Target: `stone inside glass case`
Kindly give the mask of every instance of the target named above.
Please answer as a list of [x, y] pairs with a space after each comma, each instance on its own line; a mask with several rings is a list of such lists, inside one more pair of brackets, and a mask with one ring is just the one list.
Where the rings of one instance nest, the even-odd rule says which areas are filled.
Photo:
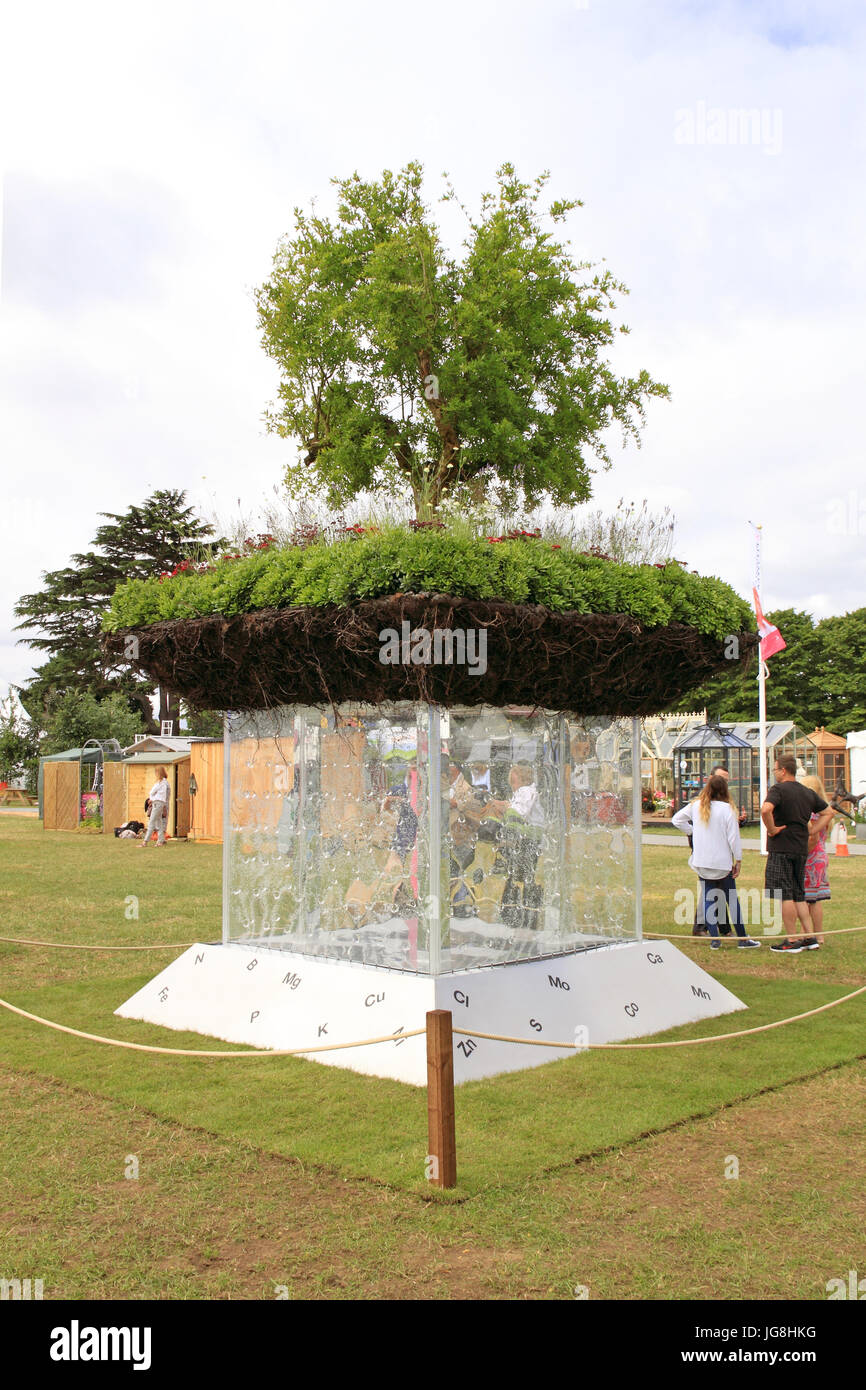
[[441, 709], [424, 703], [382, 708], [342, 705], [337, 712], [297, 707], [231, 714], [226, 720], [224, 940], [429, 975], [553, 956], [639, 937], [640, 823], [637, 720], [590, 719], [514, 708]]

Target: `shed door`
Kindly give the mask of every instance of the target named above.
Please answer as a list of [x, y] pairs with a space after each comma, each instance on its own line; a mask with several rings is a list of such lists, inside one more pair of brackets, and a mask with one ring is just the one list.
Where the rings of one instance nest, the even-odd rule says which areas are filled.
[[125, 772], [124, 764], [120, 761], [103, 763], [103, 833], [113, 835], [115, 828], [125, 822], [126, 801]]
[[44, 762], [43, 828], [57, 830], [76, 830], [79, 822], [80, 776], [79, 762]]
[[175, 808], [175, 836], [184, 838], [188, 836], [190, 825], [190, 802], [189, 791], [190, 769], [190, 759], [185, 759], [177, 764]]
[[155, 781], [154, 768], [147, 765], [129, 763], [126, 770], [127, 774], [127, 795], [126, 818], [147, 822], [147, 815], [145, 811], [144, 803], [150, 789]]

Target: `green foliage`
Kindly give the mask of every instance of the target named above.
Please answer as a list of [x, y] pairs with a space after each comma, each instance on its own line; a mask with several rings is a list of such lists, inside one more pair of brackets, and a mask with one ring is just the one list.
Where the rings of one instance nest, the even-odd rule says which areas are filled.
[[[524, 184], [509, 163], [498, 169], [496, 191], [483, 196], [478, 218], [469, 217], [463, 260], [448, 255], [422, 194], [422, 167], [411, 162], [398, 175], [386, 170], [378, 182], [365, 182], [357, 175], [334, 182], [340, 199], [335, 220], [296, 209], [294, 231], [278, 247], [271, 277], [257, 292], [263, 347], [280, 369], [279, 403], [266, 417], [269, 429], [300, 443], [301, 458], [286, 471], [291, 492], [325, 496], [330, 507], [343, 507], [362, 491], [391, 495], [411, 490], [418, 518], [436, 515], [445, 501], [478, 501], [493, 488], [534, 505], [541, 497], [569, 505], [588, 498], [593, 459], [609, 465], [604, 433], [614, 423], [637, 442], [647, 398], [669, 394], [643, 370], [634, 378], [616, 377], [605, 359], [616, 331], [609, 316], [625, 286], [587, 262], [575, 262], [554, 233], [579, 202], [553, 202], [544, 217], [540, 204], [548, 175]], [[457, 201], [450, 186], [443, 201]]]
[[[155, 491], [141, 506], [132, 505], [124, 514], [100, 514], [106, 522], [96, 529], [92, 551], [73, 555], [67, 568], [43, 574], [43, 586], [38, 592], [22, 596], [16, 605], [17, 629], [39, 634], [21, 639], [25, 644], [49, 657], [20, 691], [21, 701], [37, 728], [44, 727], [47, 711], [56, 697], [69, 691], [88, 691], [98, 700], [120, 690], [146, 721], [150, 719], [149, 687], [120, 660], [107, 657], [100, 643], [102, 620], [116, 586], [132, 579], [143, 580], [182, 563], [193, 550], [196, 555], [209, 555], [221, 541], [210, 539], [214, 529], [197, 518], [180, 490]], [[161, 717], [174, 717], [171, 702], [163, 693]]]
[[70, 690], [56, 698], [46, 716], [46, 730], [39, 749], [41, 756], [83, 746], [87, 739], [105, 740], [115, 738], [123, 748], [133, 743], [135, 734], [143, 732], [143, 722], [138, 712], [131, 711], [127, 700], [121, 692], [116, 692], [100, 701], [89, 691]]
[[223, 717], [221, 712], [195, 709], [183, 704], [182, 709], [185, 720], [187, 734], [194, 737], [217, 738], [223, 738]]
[[28, 767], [37, 754], [37, 741], [32, 730], [17, 709], [12, 694], [0, 702], [0, 780], [10, 782], [24, 775], [28, 771]]
[[[822, 620], [816, 627], [816, 636], [823, 647], [824, 663], [818, 674], [824, 689], [825, 708], [832, 710], [832, 720], [835, 725], [846, 731], [866, 728], [866, 608], [861, 608], [841, 616]], [[824, 718], [815, 722], [830, 726], [831, 720]]]
[[[810, 614], [792, 609], [776, 610], [767, 614], [768, 620], [778, 627], [788, 646], [769, 660], [766, 687], [767, 715], [770, 720], [793, 720], [807, 732], [820, 725], [839, 733], [866, 727], [866, 607], [845, 615], [827, 618], [815, 624]], [[678, 707], [689, 710], [706, 706], [713, 715], [725, 721], [753, 721], [757, 713], [757, 664], [753, 661], [746, 667], [740, 662], [731, 662], [731, 669], [684, 696]]]
[[302, 547], [261, 552], [229, 561], [223, 560], [207, 573], [189, 572], [160, 580], [133, 580], [117, 589], [105, 625], [108, 631], [135, 628], [165, 619], [251, 611], [263, 607], [342, 604], [398, 593], [433, 593], [543, 605], [555, 611], [572, 610], [585, 613], [631, 613], [649, 627], [679, 620], [718, 638], [751, 626], [750, 607], [719, 579], [698, 577], [674, 562], [664, 566], [619, 564], [536, 538], [495, 540], [446, 529], [409, 530], [391, 527], [336, 541], [321, 541]]

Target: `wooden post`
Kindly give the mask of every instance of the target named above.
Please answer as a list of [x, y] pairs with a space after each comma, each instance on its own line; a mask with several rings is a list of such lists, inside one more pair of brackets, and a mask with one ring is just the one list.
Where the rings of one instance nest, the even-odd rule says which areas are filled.
[[426, 1016], [428, 1099], [428, 1179], [436, 1186], [449, 1189], [457, 1185], [452, 1026], [452, 1015], [448, 1010], [432, 1010]]

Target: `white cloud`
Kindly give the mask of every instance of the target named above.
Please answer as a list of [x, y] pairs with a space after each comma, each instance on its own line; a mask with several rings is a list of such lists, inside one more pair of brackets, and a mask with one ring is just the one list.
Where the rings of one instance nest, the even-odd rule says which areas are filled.
[[[726, 3], [546, 0], [534, 6], [491, 0], [420, 7], [383, 3], [169, 5], [163, 1], [136, 11], [110, 3], [21, 5], [6, 15], [0, 94], [0, 161], [8, 173], [7, 282], [0, 305], [0, 436], [6, 479], [0, 642], [16, 597], [90, 541], [99, 511], [120, 511], [155, 486], [179, 486], [227, 511], [241, 498], [250, 510], [278, 479], [290, 446], [262, 434], [261, 411], [275, 392], [276, 374], [260, 349], [250, 289], [266, 277], [277, 238], [290, 228], [292, 206], [330, 202], [329, 176], [424, 161], [434, 202], [444, 168], [471, 204], [504, 158], [528, 175], [551, 168], [553, 192], [587, 200], [572, 222], [577, 253], [606, 260], [633, 292], [619, 307], [634, 333], [617, 348], [622, 371], [644, 366], [672, 386], [673, 402], [652, 404], [643, 450], [613, 448], [614, 472], [597, 477], [597, 500], [614, 505], [623, 494], [678, 513], [681, 556], [749, 592], [752, 518], [765, 523], [765, 606], [807, 607], [819, 617], [859, 605], [866, 590], [862, 533], [829, 534], [824, 500], [864, 484], [858, 400], [861, 308], [866, 282], [863, 237], [863, 15], [854, 4]], [[781, 145], [772, 156], [761, 143], [684, 145], [675, 141], [676, 111], [709, 108], [781, 112]], [[28, 654], [0, 646], [0, 680], [26, 677]]]

